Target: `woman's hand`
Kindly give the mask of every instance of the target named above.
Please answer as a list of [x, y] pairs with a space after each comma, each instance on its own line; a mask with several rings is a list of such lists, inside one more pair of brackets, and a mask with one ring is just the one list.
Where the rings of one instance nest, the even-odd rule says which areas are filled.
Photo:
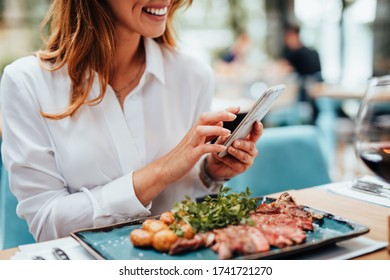
[[[263, 127], [260, 122], [256, 121], [253, 126], [252, 130], [245, 140], [238, 140], [234, 141], [232, 146], [229, 147], [227, 151], [229, 154], [224, 157], [220, 157], [215, 153], [214, 153], [206, 158], [207, 162], [207, 172], [213, 179], [218, 180], [222, 180], [229, 179], [245, 171], [252, 165], [254, 160], [258, 153], [256, 146], [256, 142], [261, 136], [263, 131]], [[223, 143], [226, 139], [226, 137], [222, 137], [215, 143]]]
[[156, 161], [149, 164], [143, 168], [133, 173], [133, 183], [135, 192], [140, 202], [146, 205], [158, 195], [165, 187], [181, 178], [191, 171], [191, 170], [203, 155], [211, 153], [218, 153], [223, 151], [227, 148], [219, 142], [214, 144], [208, 143], [213, 139], [218, 138], [225, 138], [232, 132], [222, 127], [223, 122], [229, 122], [234, 120], [239, 109], [237, 108], [229, 108], [224, 111], [203, 113], [197, 122], [189, 131], [178, 145], [166, 155]]

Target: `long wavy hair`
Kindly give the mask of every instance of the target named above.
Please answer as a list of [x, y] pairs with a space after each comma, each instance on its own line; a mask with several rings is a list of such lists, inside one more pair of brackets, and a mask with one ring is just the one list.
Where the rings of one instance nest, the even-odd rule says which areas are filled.
[[[112, 63], [116, 47], [116, 32], [112, 13], [106, 0], [53, 0], [49, 10], [41, 25], [41, 32], [45, 45], [44, 49], [36, 52], [42, 67], [52, 71], [58, 70], [66, 64], [68, 73], [71, 80], [71, 88], [69, 105], [64, 111], [57, 114], [49, 114], [41, 112], [42, 116], [51, 119], [58, 120], [73, 115], [84, 105], [95, 105], [100, 103], [104, 97], [110, 76]], [[166, 29], [163, 35], [154, 39], [159, 43], [174, 48], [176, 44], [173, 23], [173, 16], [179, 7], [192, 5], [192, 0], [173, 0], [169, 10]], [[100, 93], [96, 98], [87, 100], [93, 84], [96, 72], [99, 77]]]

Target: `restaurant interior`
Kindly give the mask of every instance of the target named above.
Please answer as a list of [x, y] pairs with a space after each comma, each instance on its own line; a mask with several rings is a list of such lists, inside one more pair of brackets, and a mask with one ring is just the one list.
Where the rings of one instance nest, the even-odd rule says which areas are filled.
[[[264, 132], [258, 144], [259, 153], [252, 167], [226, 184], [235, 191], [241, 191], [249, 186], [254, 197], [294, 190], [298, 201], [304, 205], [316, 201], [315, 207], [335, 212], [340, 216], [357, 219], [361, 223], [368, 224], [371, 230], [368, 237], [382, 244], [376, 255], [368, 254], [368, 258], [381, 259], [390, 258], [382, 243], [387, 241], [387, 217], [390, 213], [390, 190], [387, 197], [381, 197], [384, 203], [377, 203], [372, 200], [364, 201], [339, 193], [337, 199], [332, 195], [316, 196], [313, 188], [328, 185], [335, 189], [344, 182], [353, 182], [360, 178], [375, 177], [374, 172], [360, 159], [356, 147], [357, 119], [360, 106], [373, 77], [390, 75], [390, 1], [385, 0], [194, 0], [190, 8], [184, 9], [176, 19], [178, 48], [208, 63], [214, 71], [216, 88], [211, 110], [219, 110], [232, 106], [240, 106], [241, 110], [237, 122], [243, 119], [254, 103], [267, 88], [281, 84], [286, 86], [285, 92], [279, 97], [263, 120]], [[0, 0], [0, 77], [5, 66], [19, 57], [29, 54], [40, 47], [39, 25], [49, 5], [49, 0]], [[9, 190], [7, 171], [2, 167], [0, 201], [0, 249], [8, 249], [34, 242], [24, 221], [16, 216], [16, 199]], [[355, 210], [366, 204], [369, 210], [382, 212], [373, 219], [367, 216], [361, 217], [352, 211], [340, 212], [345, 203]], [[295, 44], [305, 48], [306, 54], [294, 60], [291, 49]], [[322, 199], [328, 196], [333, 202], [326, 204]], [[389, 141], [390, 127], [387, 123], [387, 141]], [[237, 123], [227, 123], [226, 127], [233, 128]], [[304, 196], [298, 191], [310, 188]], [[358, 254], [350, 258], [359, 258]], [[382, 183], [390, 188], [389, 183]], [[326, 258], [325, 254], [318, 258]]]

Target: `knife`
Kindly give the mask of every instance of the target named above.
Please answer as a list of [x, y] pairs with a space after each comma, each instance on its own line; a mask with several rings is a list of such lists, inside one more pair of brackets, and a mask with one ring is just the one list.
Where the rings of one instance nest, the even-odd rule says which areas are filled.
[[46, 259], [41, 256], [35, 256], [31, 259], [34, 260], [44, 260]]
[[379, 185], [375, 184], [367, 183], [369, 182], [356, 181], [355, 184], [352, 185], [352, 189], [358, 191], [363, 192], [367, 194], [370, 194], [386, 198], [390, 199], [390, 190], [386, 189]]
[[59, 260], [70, 260], [70, 258], [68, 256], [62, 249], [56, 247], [54, 248], [53, 248], [52, 252], [56, 259]]
[[382, 184], [380, 181], [374, 182], [370, 180], [367, 180], [363, 177], [364, 178], [360, 178], [355, 181], [360, 182], [361, 182], [361, 183], [375, 186], [379, 188], [382, 188], [390, 191], [390, 185], [385, 183]]

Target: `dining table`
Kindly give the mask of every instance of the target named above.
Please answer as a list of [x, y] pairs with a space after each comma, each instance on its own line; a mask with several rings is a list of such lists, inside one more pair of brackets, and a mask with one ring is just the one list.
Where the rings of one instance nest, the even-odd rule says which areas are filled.
[[[389, 242], [390, 228], [390, 207], [388, 207], [349, 197], [328, 191], [325, 187], [318, 186], [297, 190], [287, 190], [294, 197], [298, 204], [308, 206], [349, 220], [367, 226], [370, 231], [363, 236], [370, 239], [383, 242]], [[383, 247], [383, 248], [352, 258], [358, 260], [390, 260], [390, 248]], [[10, 260], [20, 249], [17, 247], [0, 251], [0, 260]], [[276, 198], [281, 194], [279, 192], [268, 196]]]
[[350, 99], [359, 100], [365, 95], [367, 85], [353, 86], [348, 86], [341, 84], [333, 83], [319, 82], [315, 83], [308, 87], [308, 93], [313, 99], [326, 97], [329, 98], [341, 100], [345, 100]]

